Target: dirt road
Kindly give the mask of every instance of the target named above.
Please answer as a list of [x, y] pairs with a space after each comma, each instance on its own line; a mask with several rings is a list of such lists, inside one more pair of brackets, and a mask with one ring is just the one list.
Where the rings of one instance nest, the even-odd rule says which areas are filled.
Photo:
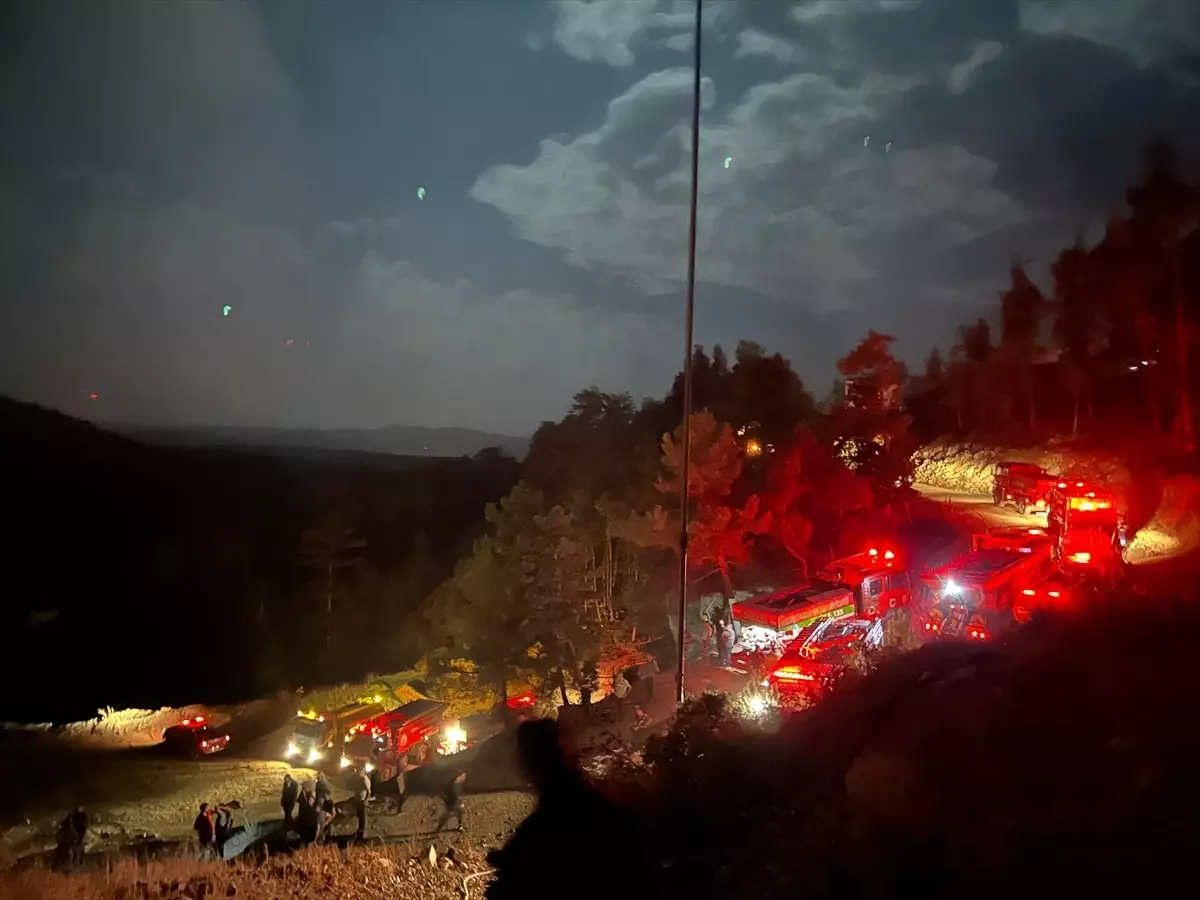
[[1045, 524], [1045, 515], [1022, 514], [1010, 507], [999, 507], [994, 504], [990, 494], [978, 494], [951, 490], [918, 483], [913, 488], [926, 499], [936, 502], [950, 504], [969, 514], [977, 516], [989, 527], [1000, 526], [1035, 526]]

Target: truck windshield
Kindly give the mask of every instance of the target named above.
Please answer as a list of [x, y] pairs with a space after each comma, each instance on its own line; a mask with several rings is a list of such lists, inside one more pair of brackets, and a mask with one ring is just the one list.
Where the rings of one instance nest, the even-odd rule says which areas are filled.
[[293, 731], [295, 735], [319, 741], [324, 737], [325, 731], [325, 725], [317, 721], [305, 719], [296, 721]]

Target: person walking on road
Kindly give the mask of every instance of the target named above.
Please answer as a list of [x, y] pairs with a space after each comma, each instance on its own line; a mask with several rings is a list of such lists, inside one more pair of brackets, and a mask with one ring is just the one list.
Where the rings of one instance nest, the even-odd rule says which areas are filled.
[[295, 823], [294, 815], [297, 802], [300, 792], [300, 785], [289, 772], [284, 777], [283, 787], [280, 802], [284, 817], [284, 835], [288, 834], [293, 830]]
[[357, 821], [357, 829], [355, 835], [355, 839], [360, 842], [364, 840], [367, 821], [367, 810], [368, 802], [372, 795], [371, 778], [364, 768], [360, 766], [356, 768], [357, 782], [353, 799], [353, 805]]
[[452, 817], [456, 820], [458, 831], [463, 831], [465, 827], [464, 820], [464, 796], [466, 775], [465, 771], [459, 770], [452, 781], [448, 784], [443, 796], [445, 807], [443, 814], [435, 830], [439, 832], [445, 829]]

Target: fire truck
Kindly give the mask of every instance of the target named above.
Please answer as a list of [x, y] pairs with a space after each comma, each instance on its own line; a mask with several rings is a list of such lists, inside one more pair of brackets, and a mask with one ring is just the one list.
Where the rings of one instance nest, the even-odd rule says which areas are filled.
[[1026, 463], [1005, 461], [997, 463], [993, 477], [993, 501], [998, 506], [1013, 505], [1021, 515], [1031, 510], [1037, 512], [1045, 512], [1049, 506], [1051, 492], [1059, 479], [1037, 465]]
[[[434, 754], [433, 739], [443, 731], [448, 704], [430, 699], [419, 699], [406, 704], [395, 710], [357, 724], [345, 737], [340, 762], [342, 769], [361, 764], [378, 783], [393, 780], [400, 771], [400, 766], [417, 767], [426, 764]], [[457, 725], [451, 725], [446, 730], [445, 741], [461, 744], [460, 738], [466, 739]]]
[[1032, 552], [1033, 548], [1041, 546], [1053, 546], [1056, 540], [1046, 529], [1035, 527], [1028, 528], [1023, 526], [1005, 526], [992, 528], [972, 536], [972, 550], [991, 549], [1018, 550], [1022, 548], [1031, 548], [1020, 552]]
[[299, 710], [287, 746], [286, 755], [289, 760], [312, 766], [328, 761], [333, 747], [341, 743], [356, 725], [383, 714], [386, 709], [378, 702], [359, 701], [349, 704], [329, 713], [319, 713], [314, 710]]
[[786, 643], [809, 637], [824, 620], [850, 618], [875, 619], [895, 607], [909, 605], [911, 593], [909, 574], [899, 561], [894, 551], [872, 548], [861, 553], [833, 561], [824, 567], [809, 584], [747, 599], [732, 604], [733, 617], [742, 625], [743, 643], [781, 651]]
[[820, 623], [810, 636], [793, 641], [764, 680], [763, 686], [786, 692], [816, 693], [842, 672], [855, 653], [881, 646], [884, 639], [883, 621], [879, 619], [828, 619]]
[[1014, 620], [1019, 624], [1025, 624], [1042, 612], [1074, 612], [1084, 608], [1098, 597], [1100, 588], [1092, 574], [1077, 568], [1073, 569], [1056, 569], [1039, 582], [1022, 589], [1020, 597], [1015, 597], [1012, 611]]
[[923, 628], [929, 636], [964, 637], [983, 641], [1017, 623], [1012, 608], [1024, 587], [1041, 581], [1054, 570], [1053, 544], [1043, 542], [1009, 547], [982, 547], [963, 554], [948, 564], [922, 576], [930, 609]]
[[866, 619], [876, 618], [897, 607], [910, 605], [911, 589], [909, 573], [898, 559], [894, 551], [886, 549], [881, 553], [877, 548], [871, 548], [856, 555], [832, 561], [820, 570], [818, 578], [829, 583], [847, 586], [854, 592], [857, 616]]
[[1055, 542], [1055, 556], [1064, 567], [1082, 567], [1104, 578], [1113, 579], [1118, 575], [1122, 564], [1122, 552], [1125, 540], [1123, 521], [1119, 514], [1112, 493], [1099, 486], [1083, 481], [1061, 481], [1056, 484], [1051, 496], [1047, 528]]

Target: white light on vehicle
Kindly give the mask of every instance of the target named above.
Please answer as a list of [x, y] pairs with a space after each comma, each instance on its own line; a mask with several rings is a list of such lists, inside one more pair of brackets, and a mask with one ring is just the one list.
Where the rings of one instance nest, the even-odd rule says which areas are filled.
[[351, 765], [351, 761], [347, 757], [343, 756], [340, 760], [340, 768], [347, 768]]
[[289, 743], [286, 750], [286, 756], [289, 758], [293, 758], [299, 755], [299, 751], [295, 744]]
[[364, 767], [365, 772], [370, 773], [374, 771], [374, 766], [370, 763], [366, 763]]
[[944, 595], [949, 596], [958, 596], [961, 592], [961, 588], [953, 579], [949, 579], [945, 584], [943, 590]]
[[461, 744], [467, 742], [467, 735], [464, 729], [459, 726], [448, 726], [445, 730], [444, 734], [447, 741], [456, 744]]
[[759, 695], [755, 695], [749, 698], [748, 704], [752, 713], [757, 714], [761, 714], [766, 711], [768, 705], [766, 699]]
[[322, 757], [320, 751], [314, 749], [309, 752], [307, 758], [308, 763], [311, 764], [318, 762]]

